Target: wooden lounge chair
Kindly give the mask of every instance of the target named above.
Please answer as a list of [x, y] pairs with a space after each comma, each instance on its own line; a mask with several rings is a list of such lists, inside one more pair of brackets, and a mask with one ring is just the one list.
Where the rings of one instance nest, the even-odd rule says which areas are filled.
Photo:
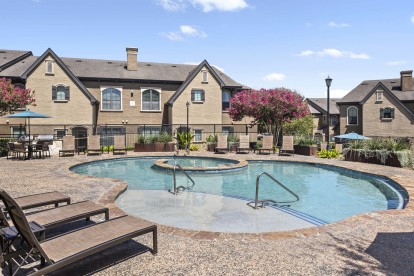
[[223, 153], [228, 151], [228, 146], [227, 137], [229, 136], [225, 135], [220, 135], [219, 137], [218, 135], [218, 140], [217, 145], [215, 149], [215, 152], [218, 153], [220, 152]]
[[74, 156], [75, 152], [75, 137], [73, 136], [64, 136], [63, 139], [63, 145], [62, 150], [59, 150], [59, 157], [63, 156], [70, 155]]
[[288, 153], [293, 155], [294, 153], [294, 144], [293, 146], [294, 137], [292, 136], [283, 136], [283, 142], [282, 146], [279, 150], [279, 155], [285, 154]]
[[264, 137], [263, 135], [263, 142], [262, 147], [258, 149], [258, 153], [261, 154], [263, 150], [264, 151], [268, 151], [269, 154], [274, 150], [273, 145], [273, 136], [269, 135], [265, 135]]
[[100, 145], [100, 136], [98, 135], [90, 135], [88, 138], [88, 142], [87, 155], [96, 154], [100, 155], [101, 154], [103, 153], [102, 147]]
[[114, 141], [113, 154], [117, 154], [115, 153], [122, 154], [127, 154], [127, 152], [125, 144], [125, 136], [123, 136], [117, 135], [119, 136], [114, 136]]
[[21, 264], [24, 263], [29, 255], [36, 254], [40, 255], [41, 259], [41, 265], [47, 264], [48, 265], [30, 275], [44, 275], [96, 253], [100, 252], [115, 245], [144, 234], [152, 232], [153, 238], [153, 246], [152, 253], [157, 255], [157, 226], [143, 220], [129, 216], [120, 217], [75, 230], [43, 241], [38, 241], [35, 235], [31, 229], [28, 221], [19, 205], [4, 191], [0, 191], [2, 197], [16, 229], [30, 248], [29, 251]]
[[237, 153], [242, 152], [249, 152], [250, 150], [250, 144], [249, 135], [240, 135], [239, 138], [239, 146], [237, 148]]

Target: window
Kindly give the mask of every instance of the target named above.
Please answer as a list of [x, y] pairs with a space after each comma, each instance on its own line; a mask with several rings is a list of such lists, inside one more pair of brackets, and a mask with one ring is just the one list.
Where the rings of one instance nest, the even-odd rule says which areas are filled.
[[336, 126], [338, 122], [338, 118], [335, 116], [334, 116], [330, 118], [331, 122], [331, 126]]
[[194, 142], [202, 142], [202, 130], [194, 130]]
[[232, 127], [224, 127], [223, 125], [222, 130], [222, 135], [232, 135], [234, 132], [234, 128]]
[[152, 89], [147, 89], [142, 92], [142, 101], [141, 110], [144, 111], [161, 111], [160, 106], [160, 92], [156, 90]]
[[60, 140], [63, 139], [63, 138], [66, 134], [66, 130], [64, 129], [55, 129], [55, 133], [56, 139]]
[[229, 107], [230, 109], [230, 103], [231, 93], [228, 91], [223, 91], [222, 94], [222, 111], [226, 111]]
[[103, 146], [107, 146], [114, 145], [114, 136], [119, 135], [125, 135], [126, 131], [127, 130], [123, 127], [119, 126], [106, 126], [104, 127], [100, 127], [98, 130], [98, 134], [100, 134], [101, 138], [101, 145]]
[[68, 101], [70, 97], [70, 93], [69, 86], [65, 86], [65, 85], [60, 84], [58, 85], [52, 86], [52, 100], [57, 101]]
[[347, 110], [347, 124], [350, 125], [357, 125], [358, 123], [358, 109], [355, 107], [349, 107]]
[[393, 119], [394, 117], [394, 108], [387, 107], [385, 108], [381, 108], [380, 111], [380, 118], [383, 119]]
[[208, 83], [208, 71], [202, 71], [202, 82], [204, 83]]
[[121, 88], [114, 88], [110, 87], [102, 90], [102, 95], [101, 93], [102, 101], [101, 110], [110, 111], [122, 111], [121, 90]]
[[382, 102], [383, 100], [383, 90], [377, 90], [376, 95], [376, 101], [378, 102]]
[[157, 135], [161, 134], [161, 127], [153, 126], [142, 126], [140, 127], [139, 128], [139, 134], [143, 134], [144, 136]]
[[10, 128], [12, 129], [12, 137], [14, 138], [18, 138], [24, 135], [26, 135], [26, 130], [24, 126], [20, 126], [18, 127], [14, 127]]
[[205, 94], [204, 90], [201, 90], [195, 89], [191, 91], [191, 101], [194, 102], [204, 102], [205, 100]]
[[326, 120], [326, 115], [323, 115], [323, 121], [325, 124]]
[[53, 60], [45, 60], [45, 66], [46, 66], [45, 70], [46, 74], [52, 74], [52, 76], [54, 72], [53, 68], [54, 70], [54, 66], [53, 62], [54, 64]]

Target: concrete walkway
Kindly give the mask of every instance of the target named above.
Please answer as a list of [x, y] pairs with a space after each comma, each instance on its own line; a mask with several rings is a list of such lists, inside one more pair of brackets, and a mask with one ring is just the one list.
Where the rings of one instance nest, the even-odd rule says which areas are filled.
[[[272, 275], [320, 275], [353, 274], [396, 275], [412, 275], [414, 271], [414, 208], [410, 202], [405, 210], [391, 210], [358, 215], [333, 224], [291, 231], [255, 233], [226, 233], [185, 230], [178, 228], [159, 225], [159, 254], [154, 256], [147, 252], [146, 245], [151, 246], [151, 237], [141, 237], [102, 252], [59, 271], [54, 275], [83, 275], [87, 274], [108, 275], [253, 275], [261, 274]], [[110, 179], [101, 179], [78, 175], [69, 171], [69, 167], [75, 164], [101, 159], [112, 158], [112, 155], [94, 156], [80, 156], [61, 158], [55, 157], [43, 160], [14, 161], [0, 158], [0, 185], [14, 196], [57, 190], [71, 196], [74, 202], [82, 200], [91, 200], [110, 207], [112, 218], [123, 213], [114, 203], [115, 197], [126, 187], [125, 183]], [[414, 170], [332, 160], [326, 160], [296, 155], [292, 157], [262, 156], [253, 154], [239, 155], [228, 153], [225, 157], [245, 159], [269, 159], [308, 162], [318, 162], [387, 176], [403, 185], [412, 197], [414, 190]], [[26, 275], [38, 262], [30, 262], [18, 275]], [[211, 153], [196, 153], [195, 155], [211, 156]], [[67, 229], [58, 229], [55, 233], [61, 232]], [[138, 155], [130, 152], [127, 156]]]

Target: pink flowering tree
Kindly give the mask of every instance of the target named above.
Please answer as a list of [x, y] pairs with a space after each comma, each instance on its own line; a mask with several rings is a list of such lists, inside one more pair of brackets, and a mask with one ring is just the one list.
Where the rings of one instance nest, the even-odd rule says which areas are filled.
[[228, 110], [229, 112], [229, 116], [235, 121], [240, 121], [246, 116], [253, 118], [252, 125], [258, 125], [262, 131], [272, 134], [274, 137], [274, 143], [277, 144], [278, 140], [283, 124], [291, 122], [291, 120], [301, 118], [309, 114], [309, 109], [303, 101], [303, 97], [295, 91], [283, 88], [274, 88], [276, 89], [245, 90], [238, 93], [230, 100], [231, 106]]
[[12, 84], [10, 79], [6, 80], [5, 78], [1, 78], [0, 83], [0, 116], [10, 113], [19, 108], [23, 107], [27, 105], [35, 105], [34, 92], [29, 89], [23, 89], [19, 87], [16, 87]]

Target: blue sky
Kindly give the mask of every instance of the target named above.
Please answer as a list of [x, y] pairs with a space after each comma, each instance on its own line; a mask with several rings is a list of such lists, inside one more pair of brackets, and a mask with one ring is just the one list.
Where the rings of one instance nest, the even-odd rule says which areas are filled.
[[362, 81], [368, 79], [398, 78], [400, 71], [414, 69], [414, 2], [410, 0], [300, 0], [293, 1], [269, 0], [122, 0], [115, 1], [99, 0], [0, 0], [3, 32], [0, 48], [9, 49], [30, 50], [36, 55], [40, 55], [50, 46], [60, 57], [71, 57], [126, 60], [125, 47], [139, 47], [139, 61], [174, 63], [198, 63], [205, 59], [239, 82], [254, 88], [285, 87], [296, 90], [306, 97], [326, 97], [325, 77], [332, 76], [331, 97], [342, 97]]

